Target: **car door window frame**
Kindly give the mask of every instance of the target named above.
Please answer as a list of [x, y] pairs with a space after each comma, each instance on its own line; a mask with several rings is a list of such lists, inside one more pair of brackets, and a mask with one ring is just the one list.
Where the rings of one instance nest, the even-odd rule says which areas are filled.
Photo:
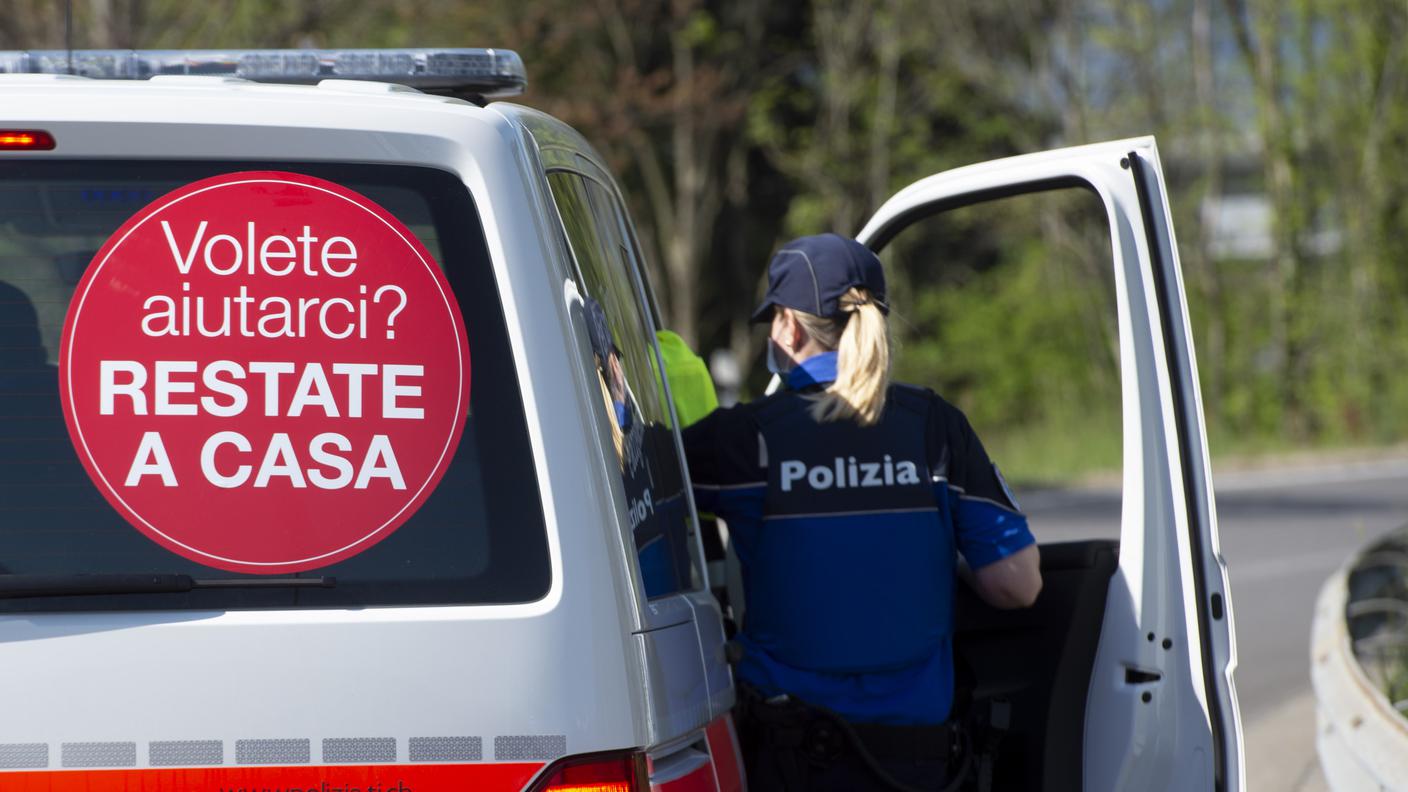
[[[563, 221], [550, 180], [553, 175], [567, 174], [581, 179], [582, 198], [587, 201], [594, 233], [604, 243], [619, 244], [619, 250], [602, 250], [601, 254], [608, 257], [617, 256], [629, 280], [630, 297], [639, 316], [651, 377], [663, 398], [662, 416], [667, 415], [671, 425], [670, 437], [682, 484], [685, 513], [685, 550], [689, 560], [689, 572], [674, 590], [646, 598], [643, 573], [637, 560], [634, 574], [640, 580], [639, 591], [643, 602], [648, 599], [650, 606], [646, 611], [647, 621], [657, 621], [664, 610], [674, 612], [661, 600], [708, 590], [707, 571], [703, 562], [703, 550], [699, 532], [697, 512], [688, 480], [679, 423], [657, 339], [659, 318], [641, 271], [643, 266], [636, 238], [618, 191], [610, 180], [597, 173], [593, 163], [576, 154], [570, 164], [558, 161], [546, 166], [543, 172], [560, 228], [566, 237], [571, 259], [571, 270], [578, 284], [588, 288], [588, 280], [578, 258], [579, 254]], [[597, 207], [592, 187], [600, 191], [609, 202], [606, 206]], [[603, 224], [615, 222], [615, 229], [602, 228]], [[675, 621], [672, 617], [666, 616], [665, 621]], [[634, 548], [633, 540], [627, 546]]]
[[[1102, 200], [1109, 221], [1119, 317], [1124, 445], [1120, 569], [1111, 586], [1111, 603], [1118, 586], [1139, 585], [1140, 592], [1119, 591], [1122, 598], [1139, 604], [1132, 624], [1115, 625], [1122, 635], [1110, 635], [1115, 616], [1107, 611], [1101, 641], [1096, 673], [1143, 658], [1143, 631], [1180, 635], [1198, 646], [1175, 646], [1192, 678], [1178, 680], [1205, 712], [1186, 718], [1191, 730], [1199, 719], [1209, 734], [1214, 787], [1241, 788], [1240, 731], [1231, 676], [1233, 639], [1225, 569], [1220, 558], [1194, 367], [1191, 386], [1185, 371], [1195, 366], [1186, 320], [1174, 322], [1186, 314], [1166, 212], [1153, 214], [1150, 195], [1164, 200], [1153, 140], [1145, 138], [1016, 157], [935, 175], [904, 188], [881, 207], [856, 237], [877, 251], [911, 224], [940, 212], [1013, 196], [1070, 187], [1088, 188]], [[1146, 771], [1126, 755], [1111, 762], [1095, 776], [1138, 781]], [[1131, 739], [1133, 725], [1153, 713], [1141, 713], [1137, 697], [1132, 699], [1123, 739]], [[1087, 728], [1086, 767], [1093, 765], [1092, 745], [1106, 730]], [[1128, 753], [1117, 750], [1119, 727], [1108, 727], [1112, 741], [1098, 750], [1111, 755]], [[1093, 677], [1091, 688], [1092, 702], [1110, 686]], [[1172, 660], [1150, 655], [1151, 667], [1173, 666]], [[1189, 607], [1194, 610], [1191, 636], [1185, 625]], [[1184, 702], [1182, 698], [1166, 712], [1176, 716]], [[1165, 687], [1181, 692], [1170, 677]]]

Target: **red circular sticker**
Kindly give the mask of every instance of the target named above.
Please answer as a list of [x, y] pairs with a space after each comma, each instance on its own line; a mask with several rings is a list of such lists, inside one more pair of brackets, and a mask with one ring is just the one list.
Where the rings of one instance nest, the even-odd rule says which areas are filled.
[[437, 485], [460, 440], [468, 408], [470, 361], [463, 319], [445, 276], [426, 248], [389, 212], [353, 190], [303, 174], [247, 171], [219, 176], [182, 187], [145, 207], [108, 239], [77, 286], [62, 334], [60, 388], [66, 424], [86, 470], [110, 503], [140, 532], [179, 555], [226, 571], [267, 574], [315, 569], [358, 554], [392, 533], [420, 507]]

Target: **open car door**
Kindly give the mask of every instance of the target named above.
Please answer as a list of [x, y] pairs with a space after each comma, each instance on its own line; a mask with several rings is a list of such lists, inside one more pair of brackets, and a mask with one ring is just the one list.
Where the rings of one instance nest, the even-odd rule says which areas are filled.
[[1045, 591], [1030, 612], [994, 612], [960, 591], [955, 649], [959, 666], [969, 668], [973, 711], [998, 698], [1010, 702], [1011, 728], [997, 754], [993, 789], [1100, 790], [1242, 790], [1244, 773], [1233, 673], [1236, 660], [1228, 582], [1220, 551], [1201, 400], [1184, 289], [1157, 150], [1153, 138], [1138, 138], [1003, 159], [932, 175], [903, 189], [884, 204], [857, 237], [878, 252], [910, 225], [939, 213], [1034, 192], [1075, 188], [1095, 193], [1109, 223], [1117, 318], [1124, 462], [1119, 541], [1071, 542], [1041, 546]]

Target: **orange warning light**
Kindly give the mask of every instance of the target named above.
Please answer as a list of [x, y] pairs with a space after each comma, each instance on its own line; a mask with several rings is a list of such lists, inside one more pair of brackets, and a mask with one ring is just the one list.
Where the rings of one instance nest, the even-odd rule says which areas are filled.
[[50, 133], [40, 130], [10, 130], [0, 129], [0, 151], [17, 150], [51, 150], [55, 148], [55, 140]]

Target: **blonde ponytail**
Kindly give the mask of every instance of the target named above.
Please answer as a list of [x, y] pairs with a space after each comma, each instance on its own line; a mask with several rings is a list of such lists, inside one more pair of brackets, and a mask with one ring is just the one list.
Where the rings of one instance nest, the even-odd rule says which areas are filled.
[[838, 352], [836, 380], [823, 392], [812, 397], [811, 417], [818, 422], [854, 420], [862, 426], [872, 426], [879, 422], [883, 411], [890, 378], [890, 349], [887, 320], [872, 295], [864, 289], [852, 288], [839, 300], [845, 318], [839, 320], [829, 319], [794, 311], [804, 330], [821, 345]]

